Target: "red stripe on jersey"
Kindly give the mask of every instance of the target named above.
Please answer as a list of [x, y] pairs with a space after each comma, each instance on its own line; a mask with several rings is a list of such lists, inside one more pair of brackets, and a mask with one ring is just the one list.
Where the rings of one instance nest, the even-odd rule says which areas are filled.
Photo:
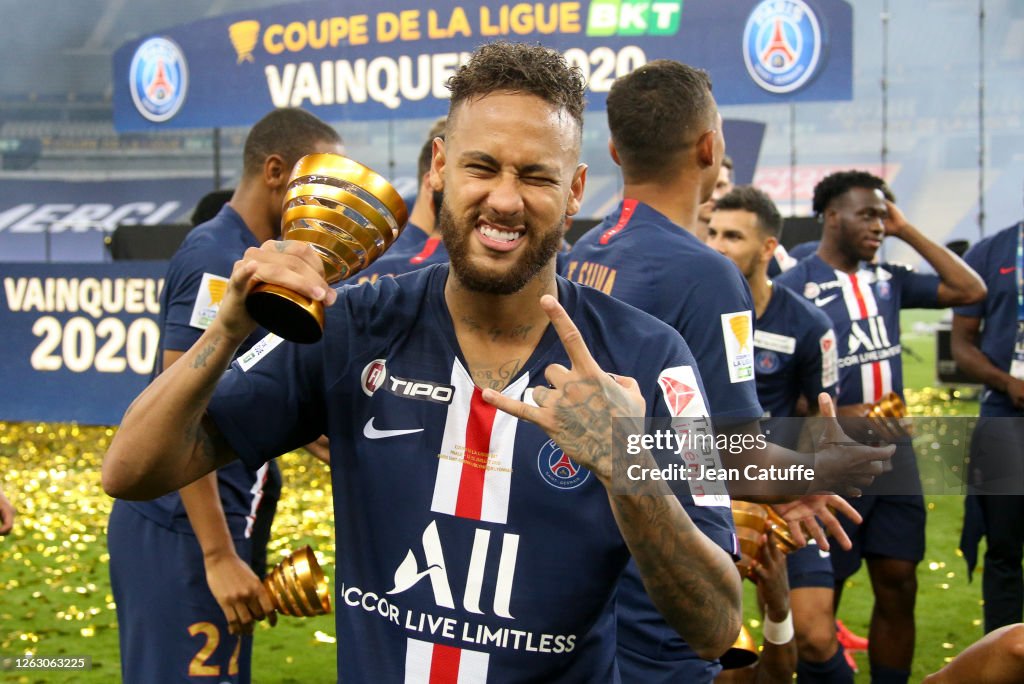
[[628, 223], [638, 204], [638, 201], [633, 199], [624, 199], [619, 220], [616, 225], [604, 232], [599, 239], [599, 243], [603, 245], [607, 244], [613, 237], [624, 229]]
[[420, 253], [412, 257], [409, 262], [413, 264], [420, 264], [422, 263], [433, 255], [441, 241], [441, 237], [429, 237], [426, 242]]
[[497, 408], [482, 400], [482, 390], [478, 387], [474, 387], [471, 402], [469, 418], [467, 422], [465, 450], [455, 512], [456, 516], [480, 520], [484, 483], [490, 450], [491, 435]]
[[461, 649], [443, 644], [433, 644], [429, 681], [429, 684], [457, 684], [461, 657]]
[[[867, 307], [860, 289], [860, 285], [857, 278], [856, 274], [849, 274], [850, 278], [856, 302], [857, 302], [861, 319], [868, 319], [868, 314]], [[882, 397], [882, 370], [879, 362], [874, 362], [871, 364], [874, 389], [874, 395], [869, 401], [877, 402]]]

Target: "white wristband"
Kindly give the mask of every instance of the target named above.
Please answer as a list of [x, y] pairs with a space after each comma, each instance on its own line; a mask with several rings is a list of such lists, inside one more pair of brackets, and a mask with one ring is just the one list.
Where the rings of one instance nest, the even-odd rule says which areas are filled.
[[767, 642], [777, 645], [782, 645], [791, 641], [794, 637], [794, 630], [791, 610], [786, 616], [784, 620], [780, 622], [773, 622], [766, 614], [763, 625], [763, 636]]

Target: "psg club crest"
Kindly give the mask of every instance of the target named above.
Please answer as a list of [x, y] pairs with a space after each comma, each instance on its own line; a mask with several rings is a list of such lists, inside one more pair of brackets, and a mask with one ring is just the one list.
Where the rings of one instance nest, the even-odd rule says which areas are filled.
[[177, 113], [185, 99], [188, 83], [188, 72], [186, 60], [180, 48], [172, 41], [166, 38], [156, 37], [144, 41], [137, 49], [132, 59], [129, 72], [129, 86], [133, 101], [140, 114], [148, 120], [157, 123], [167, 121]]
[[816, 15], [803, 0], [763, 0], [755, 6], [747, 21], [743, 39], [744, 59], [748, 72], [757, 85], [768, 92], [783, 94], [795, 91], [805, 84], [814, 74], [819, 64], [822, 44], [820, 26]]
[[758, 372], [767, 373], [773, 373], [779, 366], [779, 361], [778, 357], [773, 351], [767, 350], [757, 351], [756, 358], [756, 364]]
[[590, 472], [564, 454], [562, 450], [553, 440], [549, 440], [541, 448], [538, 454], [538, 468], [541, 475], [548, 483], [559, 489], [568, 490], [577, 488], [589, 478]]

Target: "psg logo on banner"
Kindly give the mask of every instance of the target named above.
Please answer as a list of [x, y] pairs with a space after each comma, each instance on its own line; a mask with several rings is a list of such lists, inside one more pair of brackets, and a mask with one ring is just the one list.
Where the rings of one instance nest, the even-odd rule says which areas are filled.
[[177, 113], [185, 99], [188, 83], [188, 70], [184, 55], [176, 43], [166, 38], [156, 37], [145, 41], [138, 47], [132, 59], [129, 74], [130, 91], [135, 105], [141, 115], [152, 122], [161, 122], [169, 120]]
[[769, 92], [780, 94], [793, 92], [805, 84], [816, 72], [821, 54], [822, 40], [819, 23], [815, 14], [803, 0], [762, 0], [751, 13], [746, 24], [743, 40], [744, 61], [751, 77], [761, 88]]
[[538, 468], [543, 479], [556, 488], [567, 490], [574, 489], [582, 484], [589, 478], [590, 472], [568, 457], [553, 440], [549, 440], [541, 448], [538, 454]]

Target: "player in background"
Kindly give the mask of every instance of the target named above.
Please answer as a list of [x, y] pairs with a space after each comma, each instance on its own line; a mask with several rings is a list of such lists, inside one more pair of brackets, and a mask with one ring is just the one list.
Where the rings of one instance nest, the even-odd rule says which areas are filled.
[[794, 635], [794, 623], [791, 608], [791, 593], [787, 578], [788, 562], [793, 558], [792, 554], [788, 557], [775, 545], [773, 533], [769, 530], [762, 538], [760, 557], [752, 562], [753, 579], [757, 587], [757, 602], [761, 613], [764, 638], [755, 664], [741, 669], [725, 670], [716, 677], [715, 684], [791, 684], [797, 665], [797, 642]]
[[718, 176], [715, 182], [710, 199], [700, 204], [694, 234], [702, 241], [706, 240], [708, 228], [712, 213], [716, 205], [717, 200], [729, 193], [735, 187], [734, 180], [733, 159], [727, 154], [723, 154]]
[[[823, 391], [835, 397], [838, 372], [836, 341], [830, 318], [791, 290], [774, 286], [768, 275], [784, 222], [772, 199], [753, 186], [739, 186], [718, 200], [710, 221], [707, 244], [736, 263], [750, 287], [754, 304], [755, 330], [753, 338], [757, 393], [767, 419], [766, 427], [775, 440], [795, 448], [802, 423], [798, 418], [797, 404], [801, 397], [816, 397]], [[838, 642], [833, 611], [834, 581], [829, 554], [811, 540], [807, 546], [792, 552], [786, 561], [799, 657], [798, 680], [802, 682], [853, 682], [853, 673]]]
[[[110, 516], [108, 538], [112, 589], [117, 607], [123, 679], [127, 681], [206, 681], [210, 678], [244, 684], [249, 681], [252, 643], [251, 612], [267, 595], [253, 566], [253, 532], [269, 467], [250, 468], [237, 461], [179, 490], [152, 501], [116, 501]], [[192, 230], [171, 260], [161, 298], [161, 362], [155, 372], [166, 372], [214, 321], [235, 262], [247, 249], [280, 236], [283, 198], [292, 167], [306, 153], [343, 151], [341, 139], [335, 130], [303, 110], [283, 109], [270, 113], [252, 127], [243, 150], [243, 175], [229, 202], [209, 221]], [[266, 335], [264, 330], [255, 330], [237, 349], [242, 354]], [[261, 413], [275, 410], [270, 402]], [[256, 553], [265, 562], [265, 548]]]
[[965, 262], [983, 276], [989, 295], [983, 302], [954, 309], [951, 347], [959, 368], [986, 386], [981, 398], [979, 417], [971, 441], [969, 493], [961, 548], [972, 573], [977, 559], [977, 547], [982, 535], [987, 539], [982, 580], [984, 627], [986, 632], [1024, 620], [1024, 569], [1024, 447], [1024, 325], [1024, 222], [1020, 222], [976, 243], [965, 255]]
[[[757, 422], [763, 414], [755, 389], [752, 298], [745, 279], [732, 262], [693, 235], [701, 205], [711, 197], [725, 149], [721, 119], [706, 72], [671, 60], [656, 60], [615, 81], [607, 97], [611, 157], [622, 168], [624, 198], [616, 210], [572, 245], [565, 277], [596, 288], [655, 316], [679, 332], [693, 352], [708, 392], [710, 415], [716, 431], [735, 435], [760, 433]], [[627, 681], [711, 681], [720, 666], [700, 659], [655, 614], [632, 568], [624, 576], [618, 599], [620, 670]], [[803, 456], [770, 444], [768, 449], [722, 455], [723, 464], [742, 467], [753, 462], [784, 463]], [[769, 488], [757, 482], [729, 482], [729, 495], [751, 497], [767, 494]], [[807, 501], [817, 506], [815, 513], [843, 540], [842, 528], [821, 497]], [[817, 529], [816, 517], [801, 506], [789, 504], [778, 508], [790, 520], [798, 516]], [[730, 509], [729, 497], [700, 496], [702, 507]], [[837, 496], [842, 513], [857, 514]], [[828, 544], [818, 528], [820, 543]]]
[[[145, 498], [182, 485], [239, 456], [252, 467], [324, 432], [330, 437], [337, 546], [338, 676], [344, 682], [509, 681], [616, 681], [614, 603], [615, 583], [632, 555], [665, 618], [705, 656], [716, 657], [735, 640], [740, 620], [740, 580], [727, 550], [735, 546], [730, 514], [672, 496], [621, 494], [612, 491], [613, 419], [670, 413], [660, 378], [691, 382], [694, 407], [704, 404], [699, 377], [686, 346], [674, 331], [641, 312], [555, 276], [555, 259], [566, 217], [579, 211], [587, 170], [579, 161], [584, 103], [583, 77], [556, 52], [537, 46], [495, 42], [480, 47], [448, 83], [452, 93], [445, 141], [435, 148], [431, 176], [435, 189], [445, 191], [440, 223], [452, 266], [438, 265], [369, 285], [331, 289], [324, 280], [322, 263], [307, 244], [274, 241], [248, 251], [234, 271], [218, 316], [194, 347], [134, 401], [104, 460], [104, 488], [115, 496]], [[312, 346], [283, 343], [248, 364], [220, 373], [254, 327], [242, 300], [256, 281], [276, 282], [328, 304], [323, 341]], [[276, 410], [250, 418], [270, 403]], [[263, 601], [256, 619], [271, 611]]]
[[[443, 141], [445, 118], [440, 118], [432, 127], [428, 138], [420, 150], [417, 166], [420, 187], [402, 235], [388, 251], [367, 268], [357, 274], [355, 283], [374, 282], [382, 276], [394, 276], [438, 263], [448, 263], [448, 254], [437, 227], [437, 217], [443, 199], [442, 193], [433, 189], [429, 178], [435, 138]], [[402, 240], [410, 231], [418, 236], [411, 239]]]
[[[837, 337], [839, 358], [839, 414], [865, 418], [873, 405], [890, 392], [903, 393], [899, 312], [907, 308], [940, 308], [978, 302], [985, 297], [985, 287], [978, 275], [958, 257], [926, 236], [906, 219], [895, 203], [885, 198], [887, 187], [883, 180], [863, 171], [843, 171], [824, 178], [814, 189], [813, 210], [824, 226], [818, 253], [805, 259], [774, 281], [789, 288], [830, 317]], [[914, 453], [909, 438], [898, 444], [892, 471], [877, 479], [861, 498], [850, 501], [865, 519], [859, 527], [847, 526], [854, 548], [832, 550], [837, 607], [845, 580], [866, 560], [875, 599], [868, 638], [872, 677], [875, 682], [907, 682], [913, 657], [915, 632], [916, 568], [925, 551], [925, 509]], [[919, 274], [905, 266], [888, 263], [872, 263], [884, 237], [897, 237], [913, 247], [938, 275]]]

